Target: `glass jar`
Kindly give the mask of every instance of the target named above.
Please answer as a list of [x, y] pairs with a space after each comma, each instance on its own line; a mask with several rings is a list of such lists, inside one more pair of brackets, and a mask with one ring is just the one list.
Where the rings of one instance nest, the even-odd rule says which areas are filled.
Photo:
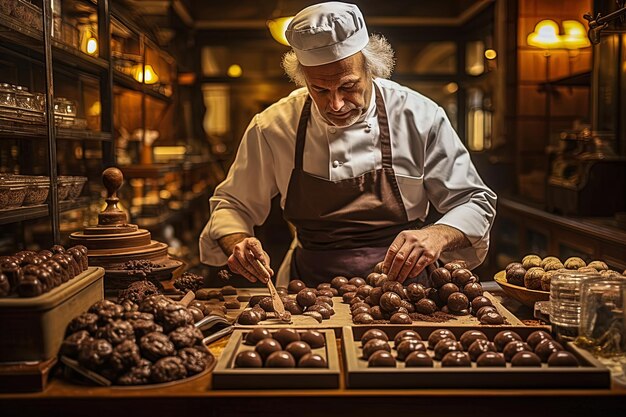
[[626, 291], [626, 279], [617, 277], [599, 277], [586, 280], [581, 284], [581, 311], [579, 329], [579, 336], [576, 340], [576, 344], [589, 350], [599, 356], [615, 356], [626, 355], [626, 327], [625, 323]]
[[583, 273], [576, 271], [564, 271], [555, 274], [551, 279], [550, 288], [550, 320], [552, 324], [552, 331], [556, 334], [559, 339], [566, 341], [574, 340], [578, 335], [580, 319], [581, 303], [580, 291], [582, 283], [588, 279], [600, 277], [600, 275], [595, 273]]
[[15, 86], [16, 103], [18, 108], [29, 110], [36, 110], [35, 97], [33, 94], [29, 92], [27, 87], [22, 86]]
[[0, 86], [0, 105], [11, 107], [16, 107], [16, 99], [15, 92], [12, 88], [10, 84], [2, 83]]

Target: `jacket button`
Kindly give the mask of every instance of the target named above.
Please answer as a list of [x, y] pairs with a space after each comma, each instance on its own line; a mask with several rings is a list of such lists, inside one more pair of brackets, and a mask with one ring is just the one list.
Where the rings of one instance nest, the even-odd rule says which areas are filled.
[[335, 160], [332, 164], [334, 168], [336, 168], [340, 166], [340, 165], [339, 161]]

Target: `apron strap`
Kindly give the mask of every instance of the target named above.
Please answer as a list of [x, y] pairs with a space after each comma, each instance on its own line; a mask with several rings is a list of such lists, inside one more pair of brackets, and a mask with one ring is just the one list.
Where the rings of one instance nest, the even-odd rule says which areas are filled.
[[311, 109], [311, 104], [312, 100], [310, 96], [307, 96], [307, 98], [302, 109], [297, 130], [295, 153], [295, 159], [294, 163], [295, 170], [302, 171], [303, 169], [303, 157], [306, 134], [308, 121], [310, 117]]
[[392, 151], [390, 133], [386, 108], [379, 87], [374, 83], [373, 83], [376, 93], [376, 104], [378, 121], [380, 133], [379, 134], [381, 145], [382, 167], [385, 168], [392, 168]]

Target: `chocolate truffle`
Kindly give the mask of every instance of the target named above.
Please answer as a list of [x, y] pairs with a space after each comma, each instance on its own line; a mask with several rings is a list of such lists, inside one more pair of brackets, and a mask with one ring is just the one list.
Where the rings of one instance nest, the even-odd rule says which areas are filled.
[[298, 363], [298, 367], [303, 368], [327, 368], [328, 366], [326, 360], [321, 356], [317, 354], [311, 353], [307, 353], [299, 359]]
[[394, 346], [398, 346], [403, 340], [416, 340], [421, 341], [422, 339], [420, 335], [416, 331], [409, 329], [399, 331], [394, 338]]
[[495, 312], [488, 312], [482, 315], [481, 314], [480, 322], [481, 324], [494, 325], [499, 325], [504, 323], [504, 319], [499, 313]]
[[111, 355], [109, 361], [110, 366], [118, 373], [125, 372], [131, 368], [138, 365], [141, 359], [140, 350], [136, 343], [130, 340], [127, 340], [114, 347]]
[[533, 254], [525, 256], [522, 260], [522, 264], [523, 268], [528, 269], [529, 269], [533, 267], [540, 267], [542, 259], [538, 256]]
[[432, 271], [430, 276], [430, 280], [435, 288], [439, 288], [446, 284], [451, 282], [451, 275], [450, 271], [445, 268], [438, 268]]
[[385, 314], [387, 313], [383, 314], [383, 313], [380, 307], [381, 306], [373, 306], [370, 310], [370, 314], [374, 320], [384, 320], [385, 318]]
[[468, 298], [468, 299], [473, 301], [475, 298], [483, 295], [483, 290], [482, 286], [478, 283], [467, 283], [463, 288], [463, 292]]
[[564, 350], [561, 344], [555, 341], [547, 339], [542, 341], [535, 346], [534, 352], [538, 355], [542, 362], [547, 362], [549, 356], [555, 352]]
[[371, 314], [365, 313], [361, 313], [359, 314], [354, 316], [352, 321], [356, 324], [370, 324], [374, 322], [374, 318]]
[[203, 339], [203, 335], [201, 331], [195, 327], [191, 325], [192, 326], [181, 326], [170, 332], [168, 336], [177, 349], [181, 349], [187, 347], [191, 347], [197, 344]]
[[348, 283], [353, 285], [357, 287], [357, 288], [361, 286], [366, 285], [366, 283], [364, 279], [360, 277], [354, 277], [350, 279], [349, 279]]
[[308, 307], [314, 305], [317, 297], [314, 291], [309, 289], [308, 289], [304, 289], [300, 291], [299, 291], [296, 296], [296, 300], [299, 305], [303, 307]]
[[361, 337], [361, 343], [363, 347], [369, 340], [375, 339], [379, 339], [382, 340], [386, 342], [389, 340], [387, 334], [381, 330], [377, 329], [368, 329]]
[[316, 302], [317, 303], [323, 302], [327, 304], [331, 307], [335, 306], [334, 305], [334, 301], [333, 303], [332, 297], [328, 296], [324, 296], [322, 295], [317, 297]]
[[437, 312], [437, 307], [436, 302], [432, 300], [427, 298], [423, 298], [418, 301], [415, 305], [415, 309], [417, 313], [428, 315], [433, 314], [436, 310]]
[[259, 301], [258, 306], [266, 312], [274, 312], [274, 308], [272, 298], [270, 297], [264, 297]]
[[502, 352], [504, 348], [509, 342], [514, 341], [522, 341], [522, 339], [516, 332], [509, 330], [504, 330], [496, 334], [493, 341], [498, 351]]
[[359, 286], [356, 291], [356, 295], [361, 298], [365, 299], [370, 293], [373, 288], [372, 286], [366, 284], [366, 285]]
[[295, 367], [296, 363], [295, 359], [289, 352], [283, 351], [277, 351], [270, 354], [267, 358], [265, 362], [265, 366], [269, 368], [291, 368]]
[[522, 351], [527, 351], [532, 352], [532, 350], [528, 344], [524, 342], [520, 341], [510, 341], [504, 348], [502, 353], [503, 353], [506, 361], [510, 361], [515, 354]]
[[484, 306], [479, 308], [476, 312], [476, 318], [480, 320], [480, 319], [484, 313], [485, 314], [488, 312], [493, 312], [498, 313], [497, 309], [493, 306], [491, 305], [487, 305], [489, 306]]
[[121, 318], [124, 312], [123, 308], [119, 305], [112, 302], [108, 300], [103, 300], [93, 304], [88, 311], [91, 313], [97, 314], [99, 319], [100, 324], [104, 325], [110, 321], [115, 320]]
[[440, 360], [449, 352], [456, 351], [463, 351], [462, 345], [458, 341], [450, 339], [443, 339], [436, 344], [434, 348], [435, 359]]
[[476, 359], [476, 363], [478, 367], [506, 367], [506, 363], [503, 353], [488, 351], [483, 353]]
[[161, 383], [178, 380], [186, 377], [187, 371], [181, 359], [176, 356], [169, 356], [158, 360], [153, 366], [151, 374], [151, 380], [157, 383]]
[[401, 299], [401, 304], [400, 308], [406, 309], [407, 313], [414, 313], [415, 311], [415, 305], [408, 301], [403, 299], [402, 301]]
[[321, 314], [323, 319], [325, 320], [330, 319], [331, 315], [334, 314], [334, 310], [327, 308], [323, 305], [319, 304], [314, 304], [309, 307], [307, 307], [306, 311], [309, 312], [317, 312]]
[[448, 297], [452, 294], [456, 292], [459, 292], [459, 288], [456, 284], [452, 283], [447, 283], [438, 289], [438, 294], [439, 298], [443, 304], [447, 304], [448, 301]]
[[433, 361], [431, 357], [425, 352], [419, 351], [415, 351], [408, 354], [405, 359], [405, 367], [433, 367]]
[[283, 350], [280, 344], [277, 340], [267, 338], [259, 341], [255, 346], [255, 351], [264, 359], [268, 357], [271, 353]]
[[363, 353], [363, 359], [367, 359], [375, 352], [380, 350], [384, 350], [390, 353], [391, 349], [390, 346], [385, 340], [379, 339], [372, 339], [364, 344], [362, 349]]
[[401, 303], [401, 299], [399, 295], [393, 292], [386, 292], [381, 295], [380, 301], [380, 306], [383, 311], [388, 312], [392, 312], [399, 307]]
[[441, 363], [442, 367], [470, 367], [471, 363], [469, 355], [465, 352], [459, 351], [450, 351], [441, 359]]
[[[355, 316], [362, 313], [370, 313], [370, 309], [369, 307], [361, 306], [351, 310], [351, 314], [354, 316]], [[362, 304], [364, 303], [360, 303], [358, 304]]]
[[251, 309], [247, 310], [245, 310], [240, 314], [238, 319], [238, 323], [244, 325], [254, 325], [258, 324], [261, 320], [261, 318], [256, 312]]
[[541, 359], [533, 352], [522, 351], [517, 353], [512, 357], [511, 362], [512, 367], [541, 367]]
[[68, 325], [66, 333], [69, 334], [84, 330], [88, 331], [91, 335], [95, 335], [97, 329], [98, 315], [93, 313], [83, 313], [78, 316], [72, 319]]
[[439, 329], [432, 331], [428, 338], [428, 346], [430, 349], [434, 349], [438, 342], [445, 339], [451, 339], [456, 342], [456, 337], [450, 330], [446, 329]]
[[160, 321], [166, 332], [170, 332], [178, 327], [194, 324], [193, 317], [185, 307], [181, 305], [176, 303], [166, 305], [162, 312], [160, 316]]
[[462, 345], [464, 350], [468, 350], [470, 346], [474, 341], [479, 339], [488, 340], [487, 336], [481, 331], [477, 330], [468, 330], [461, 335], [460, 339], [459, 339]]
[[104, 326], [98, 329], [95, 336], [100, 339], [104, 339], [110, 342], [114, 346], [126, 340], [130, 340], [135, 341], [135, 335], [134, 330], [130, 322], [122, 320], [116, 320], [108, 323]]
[[538, 330], [533, 332], [528, 336], [526, 341], [530, 347], [534, 350], [538, 344], [544, 340], [551, 340], [553, 339], [551, 335], [544, 331]]
[[422, 284], [416, 283], [410, 283], [406, 288], [406, 293], [407, 297], [411, 302], [415, 303], [422, 299], [426, 297], [426, 291]]
[[103, 339], [94, 339], [83, 344], [78, 355], [78, 361], [80, 365], [88, 369], [97, 371], [107, 362], [113, 351], [112, 345], [107, 341]]
[[520, 286], [524, 286], [524, 277], [527, 271], [526, 269], [520, 266], [521, 267], [514, 267], [506, 271], [506, 278], [507, 282], [511, 284]]
[[469, 305], [469, 301], [466, 295], [460, 292], [456, 292], [451, 294], [448, 298], [447, 303], [449, 310], [453, 313], [460, 313], [468, 309]]
[[349, 284], [343, 284], [338, 290], [340, 296], [342, 296], [347, 293], [352, 293], [350, 292], [356, 293], [357, 288], [355, 285]]
[[471, 360], [476, 361], [478, 357], [482, 354], [486, 352], [496, 352], [496, 348], [493, 342], [489, 341], [485, 339], [477, 339], [471, 344], [467, 350], [470, 356]]
[[141, 385], [148, 384], [150, 380], [152, 365], [150, 361], [141, 358], [139, 365], [132, 368], [129, 371], [118, 378], [117, 383], [121, 385]]
[[579, 363], [575, 356], [569, 352], [565, 351], [558, 351], [551, 354], [548, 359], [547, 362], [549, 366], [564, 367], [575, 367], [579, 365]]
[[395, 345], [397, 353], [397, 360], [404, 361], [407, 356], [412, 352], [417, 351], [421, 351], [426, 352], [427, 349], [424, 341], [413, 339], [404, 339], [399, 344]]
[[389, 351], [382, 351], [380, 350], [373, 353], [368, 359], [368, 367], [396, 367], [396, 362], [394, 358]]
[[400, 283], [396, 281], [386, 281], [382, 286], [383, 293], [388, 292], [393, 292], [400, 296], [400, 298], [405, 298], [405, 294], [403, 285]]
[[283, 349], [292, 342], [299, 341], [300, 339], [300, 335], [295, 329], [285, 328], [286, 329], [281, 329], [275, 332], [272, 336], [275, 340], [279, 342]]
[[304, 311], [302, 307], [294, 300], [288, 300], [288, 301], [284, 303], [285, 310], [292, 314], [293, 315], [299, 315], [303, 314]]
[[478, 312], [482, 307], [488, 306], [492, 306], [492, 304], [491, 300], [484, 296], [480, 295], [472, 299], [471, 305], [472, 309], [474, 312]]
[[380, 299], [383, 293], [382, 288], [378, 287], [371, 289], [369, 296], [372, 305], [379, 305], [380, 303]]
[[337, 276], [331, 280], [331, 286], [336, 289], [338, 290], [342, 286], [348, 283], [348, 279], [345, 277], [341, 276]]
[[262, 328], [257, 328], [246, 334], [245, 340], [245, 344], [253, 346], [257, 344], [261, 340], [268, 338], [273, 338], [269, 330]]
[[182, 360], [185, 367], [187, 371], [188, 375], [193, 375], [201, 372], [205, 370], [207, 366], [207, 354], [195, 348], [191, 347], [187, 347], [178, 351], [177, 356]]
[[300, 291], [306, 288], [306, 284], [303, 281], [299, 280], [291, 280], [288, 285], [287, 289], [289, 294], [296, 294]]
[[140, 339], [139, 346], [142, 352], [142, 356], [154, 362], [155, 361], [161, 358], [175, 354], [175, 349], [174, 345], [165, 334], [157, 332], [153, 332], [145, 335]]
[[300, 333], [300, 338], [302, 341], [307, 343], [310, 347], [314, 349], [323, 347], [325, 344], [325, 338], [323, 334], [317, 331], [313, 330], [308, 330]]
[[464, 268], [455, 269], [455, 270], [451, 272], [451, 279], [452, 283], [456, 284], [459, 288], [463, 288], [467, 284], [469, 283], [472, 276], [472, 274], [469, 270]]
[[229, 301], [225, 301], [224, 306], [228, 309], [237, 309], [241, 308], [241, 304], [239, 301], [235, 300], [227, 300]]
[[311, 353], [311, 348], [306, 342], [300, 341], [295, 341], [287, 345], [285, 351], [290, 353], [294, 358], [298, 362], [300, 358], [306, 354]]
[[255, 351], [249, 350], [245, 350], [238, 353], [235, 359], [234, 368], [261, 368], [263, 365], [263, 361], [261, 356]]
[[342, 299], [344, 303], [350, 303], [356, 296], [356, 292], [347, 292], [342, 295]]
[[412, 321], [408, 314], [399, 312], [392, 315], [390, 319], [390, 323], [393, 324], [410, 324], [413, 322]]
[[92, 338], [89, 333], [85, 330], [80, 330], [77, 332], [73, 333], [65, 339], [62, 343], [60, 350], [61, 355], [66, 356], [72, 358], [76, 358], [80, 350], [85, 343], [90, 342]]
[[[157, 324], [152, 320], [138, 319], [136, 320], [129, 320], [133, 328], [135, 334], [135, 338], [139, 339], [145, 335], [152, 332], [158, 332], [163, 333], [163, 327]], [[143, 314], [149, 314], [147, 313], [140, 313]]]

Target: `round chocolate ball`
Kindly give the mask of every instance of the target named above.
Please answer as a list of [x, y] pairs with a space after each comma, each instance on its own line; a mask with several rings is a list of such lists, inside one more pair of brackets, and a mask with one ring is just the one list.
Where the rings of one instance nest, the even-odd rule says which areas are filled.
[[493, 342], [489, 341], [485, 339], [477, 339], [471, 344], [467, 350], [472, 360], [476, 361], [478, 357], [482, 354], [486, 352], [496, 352], [496, 348]]
[[364, 303], [364, 300], [357, 296], [355, 296], [351, 298], [348, 303], [350, 306], [351, 307], [355, 304], [360, 303]]
[[323, 347], [325, 344], [325, 338], [323, 334], [317, 331], [313, 330], [308, 330], [301, 333], [300, 337], [302, 341], [307, 343], [310, 347], [314, 349]]
[[449, 310], [454, 313], [459, 313], [463, 311], [468, 309], [469, 305], [469, 301], [466, 295], [460, 292], [456, 292], [451, 294], [448, 298], [447, 303]]
[[363, 353], [363, 359], [367, 359], [375, 352], [380, 350], [384, 350], [390, 353], [391, 349], [387, 341], [380, 339], [373, 339], [364, 344], [362, 349]]
[[475, 312], [476, 318], [480, 320], [480, 319], [484, 313], [485, 314], [489, 312], [493, 312], [498, 313], [497, 310], [494, 306], [488, 305], [490, 306], [486, 306], [482, 307], [476, 311]]
[[496, 334], [493, 341], [498, 351], [502, 352], [504, 348], [509, 342], [516, 341], [522, 341], [522, 339], [516, 332], [509, 330], [504, 330]]
[[537, 344], [533, 352], [538, 355], [542, 362], [547, 362], [549, 356], [555, 352], [564, 350], [561, 344], [553, 340], [547, 339]]
[[435, 288], [439, 288], [444, 285], [451, 282], [451, 275], [450, 271], [444, 268], [437, 268], [431, 273], [430, 278], [431, 282]]
[[478, 296], [473, 298], [471, 304], [472, 310], [477, 313], [482, 307], [488, 306], [492, 306], [492, 302], [487, 297], [480, 295]]
[[514, 355], [511, 360], [511, 365], [514, 367], [541, 367], [541, 360], [536, 354], [532, 352], [522, 351]]
[[258, 306], [264, 310], [266, 312], [273, 312], [274, 310], [273, 301], [271, 297], [264, 297], [259, 301]]
[[374, 339], [378, 339], [382, 340], [386, 342], [389, 340], [387, 334], [381, 330], [377, 329], [368, 329], [361, 337], [361, 342], [363, 346], [370, 340]]
[[408, 354], [405, 359], [405, 367], [433, 367], [433, 361], [431, 357], [425, 352], [419, 351], [415, 351]]
[[458, 292], [459, 292], [459, 288], [456, 284], [452, 283], [448, 283], [443, 285], [443, 286], [439, 288], [438, 293], [440, 299], [443, 304], [447, 304], [448, 302], [448, 297], [452, 294]]
[[268, 338], [272, 338], [271, 333], [267, 329], [261, 328], [257, 328], [246, 334], [245, 340], [245, 344], [253, 346], [257, 344], [261, 340]]
[[401, 299], [399, 295], [393, 292], [386, 292], [381, 295], [380, 301], [380, 306], [383, 311], [388, 312], [392, 312], [399, 308], [401, 304]]
[[459, 339], [463, 347], [463, 349], [467, 351], [473, 342], [479, 339], [488, 340], [487, 336], [481, 331], [477, 330], [468, 330], [461, 335], [460, 339]]
[[350, 307], [351, 312], [354, 314], [354, 312], [357, 308], [364, 307], [369, 309], [370, 307], [370, 305], [364, 302], [358, 302], [351, 304]]
[[374, 287], [377, 280], [380, 276], [380, 273], [376, 272], [371, 272], [366, 278], [366, 283], [371, 286]]
[[517, 262], [511, 262], [513, 263], [509, 263], [504, 270], [508, 272], [510, 269], [523, 267], [523, 265], [521, 263]]
[[565, 351], [559, 351], [552, 353], [549, 357], [547, 362], [548, 366], [565, 367], [575, 367], [579, 365], [579, 363], [575, 356], [569, 352]]
[[481, 324], [494, 325], [500, 325], [504, 323], [504, 317], [498, 313], [496, 312], [487, 312], [481, 316], [480, 321]]
[[476, 363], [478, 367], [506, 367], [506, 362], [503, 354], [498, 352], [489, 351], [483, 353], [476, 359]]
[[375, 320], [384, 320], [385, 318], [385, 314], [387, 313], [383, 314], [383, 313], [380, 307], [381, 306], [372, 306], [370, 310], [370, 314], [373, 318]]
[[323, 357], [318, 354], [308, 353], [302, 356], [298, 362], [298, 367], [303, 368], [327, 368], [328, 366], [326, 361]]
[[404, 288], [402, 284], [396, 281], [386, 281], [382, 286], [383, 293], [388, 292], [393, 292], [399, 295], [401, 299], [405, 297], [405, 295]]
[[368, 362], [368, 367], [396, 367], [396, 362], [394, 358], [390, 352], [380, 350], [375, 352], [369, 357]]
[[510, 341], [504, 348], [502, 353], [503, 353], [506, 361], [510, 361], [515, 354], [519, 352], [526, 351], [532, 352], [532, 350], [528, 344], [524, 342], [520, 341]]
[[299, 315], [303, 314], [304, 311], [302, 307], [294, 300], [289, 300], [284, 303], [285, 310], [292, 314], [293, 315]]
[[371, 289], [369, 296], [369, 297], [373, 306], [374, 305], [379, 305], [380, 303], [380, 299], [383, 293], [382, 288], [378, 287]]
[[247, 310], [244, 310], [240, 315], [237, 322], [243, 325], [254, 325], [258, 324], [261, 320], [261, 318], [256, 312], [251, 309]]
[[343, 284], [338, 290], [340, 296], [342, 296], [346, 293], [352, 292], [355, 293], [357, 289], [358, 288], [354, 285], [350, 284]]
[[287, 289], [289, 294], [296, 294], [300, 291], [306, 288], [306, 284], [303, 281], [299, 280], [291, 280], [288, 285]]
[[416, 283], [410, 283], [406, 288], [406, 293], [407, 297], [411, 302], [415, 303], [422, 299], [426, 297], [426, 291], [422, 284]]
[[432, 300], [427, 298], [422, 298], [424, 299], [420, 299], [415, 305], [415, 308], [416, 312], [421, 314], [430, 315], [437, 311], [437, 307], [436, 302]]
[[334, 314], [334, 310], [332, 308], [328, 308], [321, 304], [315, 304], [308, 307], [307, 307], [306, 311], [309, 312], [319, 312], [324, 320], [330, 319], [331, 315]]
[[294, 358], [297, 362], [303, 356], [308, 353], [311, 353], [311, 348], [306, 342], [300, 341], [295, 341], [287, 345], [285, 351], [290, 353]]
[[395, 337], [394, 338], [394, 346], [398, 346], [403, 340], [416, 340], [421, 341], [422, 339], [420, 335], [416, 331], [409, 329], [404, 329], [397, 333]]
[[265, 366], [269, 368], [291, 368], [295, 367], [296, 363], [295, 359], [289, 352], [283, 351], [277, 351], [270, 354], [267, 358], [265, 362]]
[[353, 285], [357, 287], [357, 288], [361, 286], [366, 285], [366, 283], [364, 279], [360, 277], [354, 277], [350, 279], [349, 279], [348, 283]]
[[445, 339], [440, 341], [436, 345], [434, 349], [435, 359], [440, 360], [449, 352], [456, 351], [463, 351], [462, 345], [458, 341], [449, 339]]
[[348, 283], [348, 279], [346, 277], [340, 276], [336, 276], [338, 277], [333, 278], [330, 283], [332, 287], [338, 290], [344, 285]]
[[432, 331], [428, 338], [428, 346], [430, 349], [434, 349], [438, 342], [445, 339], [450, 339], [456, 342], [456, 337], [450, 330], [446, 329], [439, 329]]
[[483, 290], [482, 286], [478, 283], [467, 283], [463, 288], [463, 293], [467, 296], [469, 300], [474, 300], [475, 298], [483, 295]]
[[366, 285], [359, 286], [356, 291], [357, 296], [364, 299], [368, 296], [373, 288], [372, 286], [366, 284]]
[[355, 316], [362, 313], [370, 313], [370, 308], [368, 307], [360, 307], [353, 309], [351, 312], [353, 316]]
[[361, 313], [353, 317], [353, 322], [356, 324], [370, 324], [374, 322], [374, 319], [372, 315], [368, 313]]
[[383, 273], [384, 271], [384, 261], [382, 261], [378, 263], [374, 266], [373, 272], [376, 273]]
[[263, 365], [263, 361], [261, 356], [255, 351], [249, 350], [245, 350], [239, 353], [238, 353], [235, 359], [235, 368], [261, 368]]
[[317, 285], [316, 289], [320, 290], [323, 289], [328, 289], [332, 287], [331, 283], [321, 283]]
[[325, 303], [332, 307], [334, 306], [334, 301], [333, 303], [332, 297], [326, 296], [318, 296], [316, 300], [316, 303], [324, 302]]
[[405, 339], [400, 342], [396, 347], [397, 355], [397, 360], [404, 361], [407, 356], [412, 352], [417, 351], [421, 351], [426, 352], [426, 345], [423, 341], [414, 339]]
[[300, 340], [300, 335], [295, 329], [285, 328], [277, 331], [271, 336], [279, 342], [283, 349], [292, 342]]
[[442, 367], [470, 367], [471, 363], [469, 355], [465, 352], [459, 351], [450, 351], [442, 358], [441, 363]]
[[266, 320], [267, 316], [266, 311], [263, 309], [258, 305], [251, 309], [251, 311], [258, 315], [261, 321]]
[[538, 344], [544, 340], [551, 340], [553, 339], [551, 335], [544, 331], [538, 330], [533, 332], [528, 336], [526, 340], [530, 347], [534, 350]]
[[348, 303], [353, 300], [356, 296], [356, 292], [347, 292], [342, 295], [342, 299], [344, 303]]
[[399, 312], [394, 314], [393, 314], [390, 319], [390, 323], [393, 324], [410, 324], [413, 322], [412, 321], [408, 314]]
[[408, 313], [414, 313], [415, 311], [415, 305], [408, 301], [403, 299], [402, 301], [401, 299], [401, 308], [404, 308], [407, 312]]
[[464, 268], [456, 269], [451, 273], [451, 279], [452, 283], [456, 284], [459, 288], [463, 288], [467, 284], [469, 283], [472, 274], [469, 270]]
[[299, 305], [303, 307], [308, 307], [314, 305], [317, 297], [314, 291], [310, 289], [302, 289], [304, 290], [299, 291], [296, 296], [296, 300]]
[[255, 346], [255, 351], [264, 359], [268, 357], [271, 353], [283, 350], [280, 344], [277, 340], [267, 338], [259, 341]]

